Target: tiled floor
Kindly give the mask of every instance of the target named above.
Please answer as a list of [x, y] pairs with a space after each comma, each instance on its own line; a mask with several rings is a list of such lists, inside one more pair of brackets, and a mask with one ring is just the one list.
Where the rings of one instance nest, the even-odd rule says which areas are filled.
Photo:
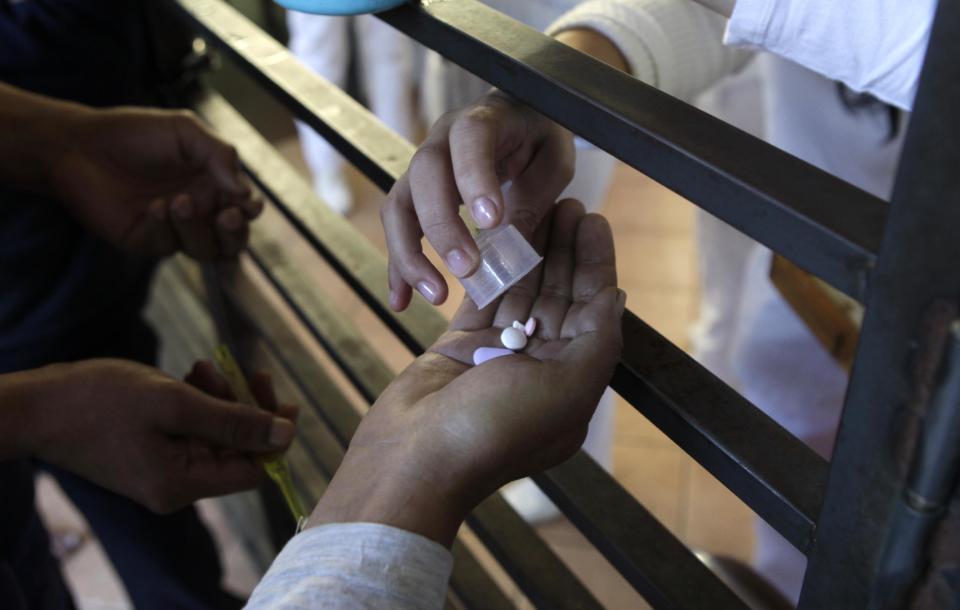
[[[628, 307], [677, 344], [687, 348], [689, 328], [697, 312], [697, 273], [693, 230], [694, 212], [690, 205], [627, 167], [617, 167], [614, 184], [604, 211], [614, 226], [621, 286], [628, 292]], [[672, 531], [692, 547], [747, 560], [752, 550], [751, 512], [624, 401], [617, 399], [614, 445], [614, 476]], [[541, 527], [542, 534], [603, 603], [611, 608], [644, 608], [643, 602], [572, 526], [562, 520]], [[92, 541], [65, 563], [66, 571], [83, 609], [126, 608], [129, 603], [107, 567], [98, 546]], [[384, 248], [377, 212], [381, 194], [354, 176], [360, 204], [351, 218], [372, 242]], [[236, 591], [247, 591], [257, 578], [236, 545], [230, 546], [226, 524], [210, 509], [204, 515], [213, 522], [228, 550], [228, 578]], [[358, 323], [375, 335], [372, 342], [384, 347], [384, 357], [397, 371], [411, 358], [380, 325], [362, 317], [369, 313], [356, 313]], [[58, 497], [53, 485], [48, 481], [41, 486], [41, 502], [49, 523], [83, 526]], [[287, 140], [281, 147], [296, 159], [296, 142]], [[349, 312], [363, 309], [349, 307], [350, 297], [337, 295]], [[448, 316], [459, 298], [452, 298], [442, 309]], [[318, 278], [327, 273], [317, 269]]]

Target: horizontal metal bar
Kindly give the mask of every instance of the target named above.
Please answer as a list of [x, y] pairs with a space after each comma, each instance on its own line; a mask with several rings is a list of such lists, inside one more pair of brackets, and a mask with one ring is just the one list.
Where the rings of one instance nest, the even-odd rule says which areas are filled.
[[[706, 570], [699, 559], [648, 511], [643, 507], [617, 482], [585, 453], [579, 452], [569, 462], [533, 477], [538, 484], [585, 535], [620, 571], [654, 608], [699, 609], [707, 610], [736, 609], [746, 610], [748, 606], [718, 579], [697, 577]], [[589, 498], [589, 502], [572, 502], [571, 497]], [[603, 518], [607, 514], [616, 514], [616, 519]]]
[[868, 272], [876, 258], [888, 206], [881, 200], [679, 100], [501, 14], [475, 0], [409, 3], [378, 15], [394, 27], [532, 107], [787, 258], [854, 298], [863, 299]]
[[385, 190], [405, 171], [412, 153], [412, 146], [397, 134], [377, 121], [370, 112], [344, 92], [315, 73], [295, 58], [287, 49], [234, 8], [221, 0], [173, 0], [197, 29], [222, 50], [282, 104], [326, 139], [343, 155], [381, 188]]
[[730, 489], [801, 551], [807, 552], [815, 529], [828, 473], [826, 461], [648, 325], [628, 311], [623, 319], [624, 351], [611, 385], [639, 411]]

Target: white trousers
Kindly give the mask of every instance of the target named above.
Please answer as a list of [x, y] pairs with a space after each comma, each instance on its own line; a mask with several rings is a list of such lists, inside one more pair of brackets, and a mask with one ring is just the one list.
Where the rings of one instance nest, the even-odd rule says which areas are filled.
[[[769, 281], [770, 251], [704, 211], [698, 211], [697, 222], [701, 294], [700, 316], [692, 331], [693, 354], [701, 363], [780, 424], [825, 457], [829, 456], [840, 414], [846, 383], [846, 375], [807, 329]], [[699, 100], [699, 107], [759, 137], [765, 137], [765, 68], [754, 63], [741, 74], [728, 78]], [[757, 516], [754, 520], [755, 540], [753, 566], [791, 601], [798, 601], [807, 558]]]
[[[290, 35], [289, 44], [290, 51], [318, 74], [342, 89], [346, 86], [350, 47], [349, 28], [353, 26], [359, 53], [361, 82], [371, 110], [387, 125], [407, 140], [413, 140], [415, 125], [412, 94], [413, 46], [406, 37], [372, 15], [363, 15], [355, 17], [335, 17], [287, 11], [287, 21]], [[297, 128], [305, 160], [314, 175], [341, 172], [345, 161], [325, 140], [304, 124], [297, 122]]]

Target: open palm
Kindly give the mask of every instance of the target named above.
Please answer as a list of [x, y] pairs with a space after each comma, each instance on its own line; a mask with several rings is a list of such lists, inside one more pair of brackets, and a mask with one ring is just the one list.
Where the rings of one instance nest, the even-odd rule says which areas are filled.
[[[613, 242], [609, 225], [601, 216], [584, 214], [583, 205], [573, 199], [561, 202], [534, 235], [535, 246], [545, 255], [545, 263], [514, 287], [497, 303], [479, 311], [467, 298], [453, 319], [449, 331], [397, 378], [378, 400], [359, 429], [350, 448], [418, 447], [417, 461], [423, 477], [455, 481], [462, 487], [457, 493], [483, 497], [510, 480], [553, 466], [569, 457], [582, 444], [590, 418], [618, 360], [621, 346], [620, 320], [626, 295], [617, 289]], [[531, 315], [539, 324], [524, 351], [472, 366], [472, 353], [481, 346], [500, 347], [500, 331], [517, 320], [524, 321]]]

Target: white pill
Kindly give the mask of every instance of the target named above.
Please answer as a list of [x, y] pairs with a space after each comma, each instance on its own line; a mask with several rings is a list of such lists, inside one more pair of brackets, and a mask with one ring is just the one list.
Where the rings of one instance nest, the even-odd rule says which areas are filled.
[[502, 344], [507, 348], [513, 350], [522, 350], [525, 346], [527, 342], [527, 338], [522, 331], [512, 327], [507, 327], [502, 332], [500, 338]]
[[524, 330], [524, 326], [520, 321], [516, 320], [512, 323], [512, 327], [517, 329], [520, 330]]

